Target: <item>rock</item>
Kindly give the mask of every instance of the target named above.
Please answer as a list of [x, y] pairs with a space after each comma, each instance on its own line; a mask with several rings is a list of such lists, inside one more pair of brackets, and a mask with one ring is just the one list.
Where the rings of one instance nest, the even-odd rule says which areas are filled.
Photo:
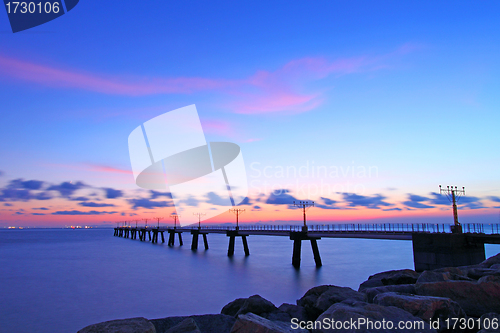
[[409, 284], [415, 284], [419, 276], [419, 273], [409, 269], [405, 269], [407, 270], [403, 270], [395, 272], [384, 278], [382, 278], [382, 283], [385, 285], [394, 285]]
[[449, 271], [425, 271], [420, 274], [420, 275], [416, 283], [439, 282], [439, 281], [462, 280], [473, 281], [471, 278], [453, 273]]
[[155, 327], [150, 321], [146, 319], [141, 317], [134, 318], [108, 321], [88, 326], [78, 331], [78, 333], [156, 333]]
[[450, 274], [454, 274], [460, 276], [467, 276], [467, 272], [465, 270], [465, 272], [461, 269], [457, 267], [444, 267], [446, 268], [441, 268], [432, 270], [432, 272], [442, 273], [443, 272], [449, 272]]
[[401, 272], [401, 273], [409, 271], [414, 272], [414, 271], [404, 269], [406, 270], [395, 270], [378, 273], [371, 276], [365, 282], [361, 283], [358, 289], [358, 291], [362, 291], [365, 289], [378, 287], [386, 285], [382, 281], [383, 279], [387, 280], [391, 275], [395, 275], [397, 273]]
[[241, 314], [245, 314], [250, 312], [258, 315], [271, 313], [278, 311], [277, 307], [269, 301], [258, 295], [254, 295], [248, 298], [238, 299], [234, 301], [229, 303], [221, 309], [221, 314], [230, 315], [236, 317]]
[[173, 327], [164, 332], [166, 333], [201, 333], [201, 332], [193, 318], [187, 318], [181, 322]]
[[489, 268], [473, 268], [467, 272], [467, 276], [473, 279], [475, 279], [477, 280], [484, 276], [491, 275], [500, 275], [500, 270], [497, 270]]
[[481, 277], [478, 281], [478, 283], [490, 282], [494, 282], [500, 284], [500, 275], [488, 275]]
[[487, 259], [478, 265], [481, 267], [488, 268], [489, 268], [493, 265], [500, 264], [500, 253]]
[[499, 270], [500, 270], [500, 264], [495, 264], [489, 267], [492, 269]]
[[434, 321], [438, 320], [441, 324], [441, 329], [445, 329], [444, 319], [453, 318], [466, 318], [466, 314], [457, 303], [448, 298], [435, 297], [429, 296], [418, 296], [400, 295], [392, 292], [377, 295], [372, 303], [384, 306], [395, 306], [408, 312], [415, 316], [427, 321], [433, 320]]
[[[367, 333], [375, 332], [382, 333], [408, 332], [411, 330], [402, 329], [397, 328], [400, 321], [409, 321], [422, 323], [425, 327], [421, 329], [415, 329], [410, 332], [437, 332], [430, 328], [428, 323], [423, 323], [422, 320], [399, 308], [391, 306], [387, 307], [375, 304], [370, 304], [363, 302], [356, 302], [349, 304], [342, 302], [333, 305], [326, 311], [317, 318], [317, 321], [324, 323], [333, 320], [336, 322], [348, 322], [350, 326], [351, 321], [357, 324], [364, 320], [365, 322], [369, 320], [372, 324], [376, 323], [385, 323], [385, 328], [372, 327], [368, 327], [366, 323], [362, 325], [358, 325], [354, 328], [350, 327], [339, 329], [329, 329], [325, 326], [310, 330], [315, 333], [332, 332], [344, 332]], [[387, 327], [392, 324], [392, 330]]]
[[222, 308], [221, 313], [227, 315], [232, 316], [236, 316], [237, 313], [243, 305], [247, 299], [248, 298], [239, 298], [227, 304]]
[[308, 319], [306, 313], [305, 308], [301, 306], [285, 303], [284, 303], [277, 308], [282, 312], [287, 313], [289, 314], [291, 318], [296, 318], [300, 321], [307, 321]]
[[290, 323], [274, 322], [259, 316], [252, 313], [248, 313], [239, 315], [230, 333], [288, 333], [295, 332], [308, 333], [308, 330], [292, 330]]
[[221, 314], [214, 314], [210, 315], [198, 315], [186, 317], [170, 317], [158, 319], [151, 320], [155, 327], [157, 333], [166, 333], [169, 329], [174, 327], [189, 318], [193, 319], [199, 329], [203, 333], [210, 333], [214, 332], [223, 333], [229, 333], [236, 320], [234, 317]]
[[273, 321], [280, 321], [290, 323], [291, 319], [292, 319], [291, 315], [285, 312], [280, 311], [276, 312], [273, 312], [268, 314], [264, 314], [260, 316], [265, 316], [266, 319]]
[[415, 294], [415, 285], [413, 284], [410, 284], [406, 285], [399, 285], [385, 286], [373, 288], [370, 288], [363, 291], [367, 296], [367, 302], [372, 303], [375, 296], [382, 293], [393, 292], [399, 293], [402, 294]]
[[[487, 313], [489, 314], [484, 314], [480, 319], [481, 327], [482, 329], [476, 333], [497, 333], [500, 329], [500, 314], [496, 313]], [[484, 327], [489, 327], [487, 328], [482, 328]]]
[[493, 282], [478, 283], [466, 281], [449, 281], [445, 282], [423, 283], [415, 285], [416, 294], [426, 296], [433, 296], [449, 298], [457, 302], [466, 313], [469, 316], [479, 317], [484, 314], [493, 311], [500, 312], [500, 284]]
[[325, 285], [323, 286], [315, 287], [307, 291], [301, 299], [297, 300], [297, 305], [304, 307], [307, 317], [312, 320], [316, 319], [320, 314], [329, 308], [332, 304], [346, 300], [351, 298], [355, 300], [362, 301], [366, 301], [366, 295], [347, 287], [341, 287], [330, 285]]

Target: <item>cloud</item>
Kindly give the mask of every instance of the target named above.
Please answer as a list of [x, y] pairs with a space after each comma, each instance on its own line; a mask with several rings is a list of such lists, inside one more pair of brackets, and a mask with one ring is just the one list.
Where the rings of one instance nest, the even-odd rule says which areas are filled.
[[137, 199], [128, 199], [127, 201], [132, 205], [132, 209], [143, 208], [150, 209], [154, 208], [173, 207], [173, 202], [169, 201], [153, 201], [149, 199], [144, 198], [141, 198]]
[[387, 198], [379, 194], [372, 196], [367, 196], [359, 195], [352, 193], [343, 193], [343, 199], [347, 202], [349, 207], [356, 207], [360, 206], [372, 209], [379, 209], [383, 206], [393, 206], [393, 204], [382, 201]]
[[487, 198], [492, 201], [495, 202], [499, 202], [500, 204], [500, 197], [496, 196], [488, 196]]
[[337, 201], [328, 198], [322, 197], [321, 196], [321, 200], [323, 201], [323, 204], [317, 203], [314, 206], [322, 209], [339, 209], [341, 208], [336, 206]]
[[424, 204], [420, 202], [408, 201], [404, 201], [403, 203], [404, 205], [412, 208], [423, 209], [429, 208], [433, 208], [436, 206], [432, 206]]
[[95, 207], [93, 208], [102, 207], [113, 207], [116, 205], [112, 204], [101, 203], [91, 202], [82, 202], [78, 203], [78, 205], [86, 207]]
[[429, 193], [434, 197], [430, 199], [430, 202], [435, 205], [450, 205], [450, 200], [448, 199], [446, 195], [443, 195], [439, 193], [433, 192]]
[[404, 205], [408, 207], [419, 209], [434, 208], [434, 206], [428, 205], [421, 202], [426, 201], [431, 201], [431, 198], [429, 198], [413, 194], [408, 194], [408, 198], [409, 200], [403, 202]]
[[76, 191], [80, 189], [88, 187], [88, 186], [83, 183], [79, 181], [74, 183], [72, 182], [64, 182], [58, 185], [53, 185], [46, 189], [50, 191], [58, 191], [62, 197], [68, 198]]
[[13, 204], [7, 203], [2, 204], [5, 206], [13, 206]]
[[205, 201], [210, 204], [222, 206], [226, 206], [226, 200], [225, 200], [214, 192], [210, 192], [206, 194], [207, 199], [209, 200]]
[[181, 203], [186, 205], [188, 206], [197, 207], [199, 203], [199, 199], [198, 201], [195, 197], [191, 196], [187, 197], [189, 198], [180, 201]]
[[267, 199], [265, 203], [268, 204], [277, 205], [281, 205], [285, 204], [290, 206], [288, 207], [293, 207], [293, 202], [298, 200], [294, 197], [287, 193], [290, 193], [290, 191], [286, 189], [281, 189], [272, 192]]
[[402, 209], [400, 208], [394, 207], [396, 208], [381, 209], [384, 211], [402, 211]]
[[170, 192], [162, 192], [151, 190], [150, 191], [150, 199], [155, 199], [159, 197], [165, 197], [169, 199], [172, 199], [172, 196]]
[[31, 213], [31, 215], [39, 216], [42, 215], [47, 215], [43, 213]]
[[252, 205], [251, 201], [250, 200], [248, 197], [245, 197], [238, 205], [242, 206], [245, 205]]
[[254, 205], [252, 210], [256, 210], [257, 211], [261, 210], [261, 207], [257, 205]]
[[107, 211], [96, 211], [94, 210], [86, 212], [82, 211], [73, 210], [71, 211], [57, 211], [51, 214], [54, 215], [100, 215], [111, 214], [115, 214], [118, 212], [114, 211], [109, 212]]
[[7, 186], [8, 188], [23, 189], [36, 190], [40, 190], [44, 184], [44, 182], [43, 181], [33, 180], [24, 181], [23, 179], [14, 179], [16, 180], [11, 180], [9, 184]]
[[459, 198], [458, 199], [457, 205], [464, 208], [472, 209], [476, 209], [485, 208], [485, 207], [482, 203], [480, 198], [472, 196], [463, 196]]
[[90, 199], [86, 197], [80, 196], [81, 197], [69, 198], [68, 198], [69, 200], [76, 201], [89, 201]]
[[23, 179], [14, 179], [9, 182], [4, 188], [0, 189], [0, 201], [19, 201], [42, 200], [47, 200], [53, 198], [49, 193], [38, 191], [43, 188], [44, 183], [43, 181], [33, 180], [24, 181]]
[[50, 210], [48, 208], [44, 207], [41, 207], [37, 208], [33, 208], [33, 210], [45, 210], [43, 211]]
[[0, 177], [2, 177], [5, 173], [2, 171], [0, 171]]
[[103, 189], [105, 192], [106, 198], [111, 199], [118, 198], [123, 196], [123, 191], [110, 188], [103, 188]]
[[227, 95], [233, 99], [225, 106], [238, 113], [255, 114], [286, 111], [295, 113], [309, 111], [323, 103], [325, 88], [318, 88], [312, 91], [306, 87], [329, 76], [336, 77], [349, 74], [374, 71], [385, 68], [384, 63], [392, 57], [399, 57], [417, 49], [407, 44], [395, 51], [381, 56], [359, 56], [335, 59], [329, 59], [322, 57], [307, 57], [290, 60], [274, 70], [259, 69], [249, 76], [235, 79], [199, 77], [130, 77], [93, 73], [79, 69], [71, 69], [33, 62], [0, 55], [0, 74], [6, 77], [47, 87], [62, 89], [77, 89], [112, 95], [141, 96], [160, 94], [189, 94], [202, 91], [209, 91]]

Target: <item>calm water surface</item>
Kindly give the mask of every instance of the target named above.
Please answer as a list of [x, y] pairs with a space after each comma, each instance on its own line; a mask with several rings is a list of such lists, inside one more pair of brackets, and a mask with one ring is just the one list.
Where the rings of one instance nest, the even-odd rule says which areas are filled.
[[[224, 235], [209, 234], [210, 250], [190, 251], [190, 235], [185, 235], [184, 246], [171, 248], [165, 245], [114, 237], [111, 229], [70, 230], [64, 229], [0, 230], [0, 333], [41, 333], [75, 332], [87, 325], [113, 319], [141, 316], [151, 319], [177, 315], [219, 313], [223, 306], [236, 298], [259, 294], [276, 304], [293, 303], [311, 287], [323, 284], [346, 286], [356, 289], [370, 275], [381, 271], [413, 267], [412, 246], [410, 241], [343, 239], [323, 239], [318, 242], [324, 266], [316, 270], [309, 243], [302, 243], [302, 268], [297, 271], [291, 265], [292, 242], [287, 237], [253, 236], [248, 237], [251, 256], [244, 257], [241, 239], [237, 239], [234, 259], [226, 257], [228, 238]], [[500, 245], [486, 246], [486, 255], [490, 256], [500, 252]]]

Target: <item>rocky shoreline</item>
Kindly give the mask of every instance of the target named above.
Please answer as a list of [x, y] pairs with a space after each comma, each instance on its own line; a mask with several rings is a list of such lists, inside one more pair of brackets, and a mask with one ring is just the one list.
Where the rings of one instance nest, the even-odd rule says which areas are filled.
[[[302, 332], [460, 332], [500, 332], [500, 253], [477, 265], [443, 268], [419, 273], [409, 269], [384, 272], [373, 275], [360, 285], [358, 291], [345, 287], [326, 285], [315, 287], [309, 290], [294, 304], [285, 303], [277, 307], [272, 303], [258, 295], [234, 300], [223, 307], [220, 314], [171, 317], [156, 319], [135, 318], [110, 321], [92, 325], [82, 329], [77, 333], [263, 333]], [[330, 327], [340, 323], [344, 327], [332, 329], [323, 323], [330, 323]], [[420, 328], [408, 328], [413, 323], [422, 323]], [[402, 321], [408, 326], [401, 328], [396, 326]], [[389, 322], [395, 325], [389, 328]]]

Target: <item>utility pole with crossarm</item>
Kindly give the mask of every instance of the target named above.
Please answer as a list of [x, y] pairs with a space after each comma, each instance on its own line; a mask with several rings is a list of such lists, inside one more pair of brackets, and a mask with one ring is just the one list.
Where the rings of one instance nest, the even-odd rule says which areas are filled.
[[458, 220], [457, 203], [462, 195], [465, 195], [465, 187], [462, 187], [462, 189], [458, 189], [458, 187], [449, 186], [445, 189], [440, 186], [442, 185], [439, 185], [440, 190], [440, 194], [446, 194], [448, 198], [453, 204], [454, 226], [451, 228], [453, 233], [462, 233], [462, 228]]

